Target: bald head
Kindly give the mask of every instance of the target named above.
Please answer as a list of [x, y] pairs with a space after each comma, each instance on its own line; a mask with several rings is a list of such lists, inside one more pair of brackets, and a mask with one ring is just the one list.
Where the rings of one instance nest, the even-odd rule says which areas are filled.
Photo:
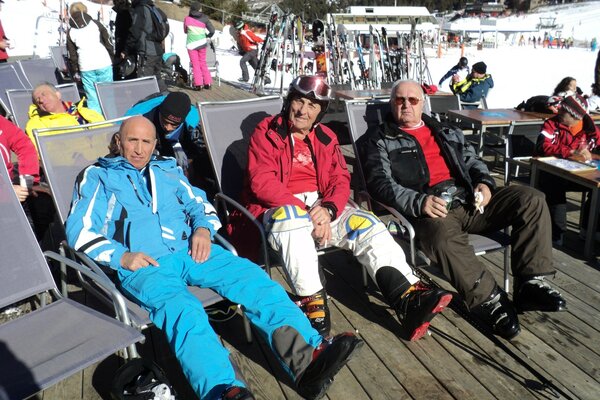
[[156, 135], [156, 130], [153, 123], [143, 116], [134, 116], [124, 121], [120, 128], [119, 133], [116, 139], [121, 155], [125, 158], [137, 169], [141, 169], [147, 165], [154, 151], [157, 142]]
[[393, 116], [400, 127], [414, 127], [420, 123], [424, 104], [424, 93], [421, 86], [418, 82], [411, 80], [398, 80], [392, 87], [390, 98], [390, 103]]

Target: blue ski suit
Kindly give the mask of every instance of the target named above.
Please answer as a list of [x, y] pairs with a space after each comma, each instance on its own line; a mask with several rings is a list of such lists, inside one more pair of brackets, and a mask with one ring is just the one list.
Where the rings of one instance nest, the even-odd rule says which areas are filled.
[[[311, 362], [313, 352], [323, 339], [311, 326], [308, 320], [277, 283], [271, 280], [260, 267], [245, 259], [235, 256], [216, 244], [212, 244], [209, 260], [198, 264], [188, 255], [189, 239], [197, 228], [209, 229], [212, 238], [220, 223], [213, 207], [206, 199], [204, 192], [190, 185], [173, 158], [153, 157], [145, 168], [139, 171], [122, 156], [99, 158], [97, 163], [83, 170], [76, 181], [70, 214], [66, 223], [67, 238], [70, 245], [100, 263], [116, 270], [121, 289], [149, 312], [151, 321], [165, 333], [169, 343], [192, 387], [201, 399], [218, 399], [229, 386], [245, 386], [236, 376], [229, 355], [210, 326], [202, 304], [187, 289], [188, 284], [210, 288], [235, 303], [242, 304], [249, 319], [264, 337], [290, 376], [296, 381]], [[141, 268], [133, 272], [119, 265], [124, 252], [142, 252], [154, 258], [160, 265]]]

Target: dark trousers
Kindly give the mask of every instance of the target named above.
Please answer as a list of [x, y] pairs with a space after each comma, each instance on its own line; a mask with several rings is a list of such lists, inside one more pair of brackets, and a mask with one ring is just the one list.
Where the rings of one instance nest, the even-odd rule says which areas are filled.
[[249, 78], [248, 69], [246, 63], [250, 63], [251, 66], [256, 70], [258, 66], [257, 50], [252, 50], [245, 53], [240, 60], [240, 65], [242, 72], [242, 79], [248, 82]]
[[151, 56], [145, 55], [147, 56], [139, 57], [137, 73], [139, 77], [152, 76], [156, 76], [160, 91], [162, 92], [167, 90], [166, 84], [161, 76], [161, 71], [163, 62], [161, 55]]
[[470, 308], [486, 301], [497, 285], [493, 276], [474, 253], [473, 247], [468, 244], [468, 233], [477, 234], [495, 232], [512, 225], [511, 244], [511, 263], [513, 275], [521, 278], [553, 274], [550, 217], [544, 196], [541, 192], [529, 187], [513, 185], [499, 189], [492, 198], [482, 215], [471, 206], [460, 206], [450, 211], [446, 218], [422, 218], [414, 221], [414, 226], [420, 247], [431, 260], [442, 268], [443, 272]]

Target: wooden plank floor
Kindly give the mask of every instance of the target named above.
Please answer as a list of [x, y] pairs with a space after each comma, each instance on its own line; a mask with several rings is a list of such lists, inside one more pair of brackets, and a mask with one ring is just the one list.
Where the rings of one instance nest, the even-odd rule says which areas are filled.
[[[337, 376], [327, 395], [329, 400], [396, 399], [600, 399], [600, 268], [597, 245], [595, 260], [583, 260], [583, 242], [577, 235], [580, 195], [572, 193], [569, 197], [569, 231], [564, 247], [553, 250], [555, 268], [559, 271], [552, 281], [568, 301], [568, 310], [560, 313], [531, 312], [520, 315], [522, 333], [514, 340], [508, 341], [489, 335], [470, 320], [459, 299], [455, 299], [450, 308], [434, 319], [428, 336], [413, 344], [398, 337], [400, 329], [393, 311], [384, 302], [372, 282], [366, 290], [362, 287], [360, 268], [350, 254], [338, 252], [321, 258], [327, 280], [326, 288], [331, 297], [332, 333], [356, 330], [365, 343], [361, 351]], [[253, 344], [246, 343], [242, 331], [241, 317], [214, 326], [258, 399], [272, 400], [300, 398], [263, 340], [255, 332]], [[54, 386], [33, 398], [48, 400], [77, 399], [107, 399], [110, 380], [122, 360], [114, 356]], [[146, 331], [147, 340], [139, 349], [144, 356], [156, 361], [166, 372], [182, 399], [196, 399], [184, 377], [161, 332], [154, 328]], [[501, 282], [503, 259], [501, 253], [492, 253], [481, 259]], [[440, 285], [452, 290], [433, 267], [425, 271]], [[281, 271], [277, 268], [273, 277], [285, 286]], [[351, 162], [353, 155], [350, 146], [344, 145], [344, 151]], [[84, 296], [75, 286], [72, 293]], [[89, 299], [88, 304], [98, 306]]]

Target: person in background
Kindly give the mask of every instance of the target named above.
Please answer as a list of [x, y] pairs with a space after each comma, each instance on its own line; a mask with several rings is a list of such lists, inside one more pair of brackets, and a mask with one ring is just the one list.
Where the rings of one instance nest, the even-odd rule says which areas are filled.
[[131, 12], [131, 8], [129, 0], [113, 0], [114, 7], [112, 8], [115, 13], [115, 17], [114, 24], [111, 20], [111, 29], [114, 29], [113, 33], [114, 39], [114, 58], [113, 79], [116, 80], [124, 79], [126, 76], [118, 69], [119, 64], [125, 60], [127, 40], [132, 21]]
[[85, 96], [77, 103], [62, 101], [61, 94], [55, 86], [48, 82], [38, 84], [33, 90], [32, 95], [32, 104], [29, 109], [29, 119], [26, 125], [25, 131], [35, 145], [35, 139], [33, 135], [33, 129], [45, 128], [66, 127], [104, 121], [105, 119], [101, 114], [91, 109], [84, 106], [85, 102]]
[[[566, 308], [566, 301], [544, 278], [555, 273], [553, 266], [549, 213], [542, 193], [527, 186], [513, 185], [497, 189], [485, 163], [478, 158], [473, 147], [465, 139], [462, 131], [455, 126], [440, 122], [423, 113], [424, 95], [419, 82], [404, 80], [393, 84], [390, 99], [391, 111], [380, 126], [367, 132], [357, 143], [369, 194], [375, 199], [397, 210], [412, 222], [420, 249], [441, 269], [472, 312], [498, 335], [510, 340], [521, 332], [516, 310], [560, 311]], [[511, 264], [513, 275], [513, 302], [509, 300], [507, 293], [499, 287], [493, 275], [475, 254], [467, 235], [498, 231], [512, 225], [511, 240]]]
[[591, 85], [591, 94], [587, 99], [588, 104], [588, 108], [590, 112], [596, 112], [596, 113], [600, 112], [600, 85], [595, 83]]
[[575, 78], [568, 76], [560, 81], [555, 88], [551, 96], [564, 96], [565, 93], [569, 92], [573, 93], [582, 94], [581, 89], [577, 86], [577, 82]]
[[[237, 304], [243, 305], [245, 314], [254, 325], [294, 383], [299, 394], [307, 399], [318, 399], [323, 396], [337, 373], [364, 343], [353, 334], [345, 332], [327, 340], [317, 332], [289, 298], [281, 286], [272, 280], [258, 265], [234, 255], [212, 241], [221, 224], [204, 192], [191, 185], [173, 159], [153, 155], [157, 139], [152, 122], [141, 116], [134, 116], [122, 124], [116, 139], [120, 151], [118, 156], [100, 158], [97, 163], [83, 170], [75, 183], [71, 211], [66, 223], [67, 240], [72, 247], [85, 253], [96, 262], [112, 269], [122, 291], [148, 311], [153, 324], [163, 331], [191, 386], [200, 399], [253, 400], [254, 396], [236, 373], [227, 350], [213, 330], [201, 302], [187, 290], [188, 285], [210, 288]], [[127, 227], [127, 234], [123, 235], [123, 226]]]
[[[7, 62], [9, 57], [7, 51], [8, 48], [10, 48], [10, 42], [8, 38], [7, 38], [3, 27], [1, 21], [0, 22], [0, 63], [5, 63]], [[1, 11], [2, 4], [5, 0], [0, 0], [0, 9]]]
[[[376, 283], [385, 300], [396, 312], [405, 338], [412, 341], [420, 339], [426, 333], [431, 320], [451, 301], [452, 295], [445, 290], [429, 287], [414, 274], [401, 247], [396, 243], [384, 224], [374, 215], [349, 203], [350, 189], [350, 176], [335, 133], [320, 123], [331, 99], [331, 89], [321, 76], [300, 76], [292, 81], [281, 113], [266, 118], [258, 124], [250, 139], [248, 154], [247, 183], [242, 201], [250, 212], [264, 224], [269, 243], [281, 256], [294, 293], [294, 299], [308, 317], [314, 327], [323, 335], [329, 335], [330, 318], [326, 291], [320, 278], [317, 249], [333, 246], [351, 251]], [[232, 239], [249, 243], [253, 232], [244, 230], [243, 220], [232, 217]]]
[[451, 77], [455, 75], [459, 76], [461, 80], [465, 78], [469, 73], [468, 59], [465, 57], [461, 57], [458, 63], [449, 70], [440, 80], [438, 86], [441, 87], [444, 81]]
[[[558, 114], [545, 121], [537, 141], [534, 156], [552, 156], [560, 158], [571, 159], [586, 162], [599, 157], [592, 153], [600, 144], [600, 131], [586, 111], [587, 107], [586, 99], [577, 94], [570, 94], [562, 99], [558, 104]], [[545, 193], [552, 221], [552, 240], [557, 245], [563, 245], [564, 235], [567, 229], [567, 212], [566, 191], [585, 191], [583, 187], [570, 181], [564, 180], [553, 175], [541, 173], [539, 180], [540, 189]], [[587, 218], [583, 219], [587, 224]]]
[[[238, 43], [241, 54], [242, 52], [242, 57], [240, 60], [240, 67], [242, 71], [242, 77], [238, 80], [241, 82], [249, 82], [249, 75], [247, 63], [249, 63], [255, 71], [259, 64], [258, 55], [258, 44], [263, 43], [263, 39], [259, 37], [242, 21], [238, 21], [235, 25], [235, 27], [238, 32]], [[265, 82], [267, 82], [268, 77], [265, 77]]]
[[76, 82], [81, 80], [87, 99], [87, 107], [101, 114], [101, 110], [95, 86], [96, 82], [109, 82], [113, 81], [112, 59], [114, 50], [110, 40], [108, 32], [104, 26], [87, 14], [87, 8], [82, 2], [74, 2], [70, 7], [69, 29], [67, 33], [67, 46], [71, 71]]
[[[200, 118], [196, 107], [192, 107], [189, 96], [183, 92], [170, 92], [166, 95], [162, 94], [152, 95], [131, 107], [125, 114], [127, 116], [142, 115], [152, 122], [156, 130], [158, 139], [156, 149], [161, 156], [168, 157], [174, 157], [184, 173], [193, 184], [203, 189], [212, 197], [216, 192], [216, 182], [205, 145], [200, 130]], [[193, 160], [191, 164], [189, 160]]]
[[156, 17], [152, 15], [154, 4], [152, 0], [132, 0], [131, 17], [131, 25], [128, 34], [125, 52], [122, 56], [124, 58], [129, 56], [137, 58], [137, 77], [156, 76], [160, 91], [166, 91], [167, 87], [160, 73], [162, 66], [162, 56], [165, 52], [162, 40], [158, 40], [153, 21]]
[[202, 12], [202, 4], [196, 0], [190, 6], [189, 15], [184, 19], [183, 26], [184, 31], [187, 35], [186, 46], [192, 66], [195, 90], [210, 89], [212, 84], [212, 78], [206, 62], [207, 45], [209, 45], [209, 40], [214, 34], [215, 30], [207, 15]]
[[[454, 75], [452, 78], [451, 89], [454, 94], [459, 94], [461, 102], [470, 103], [475, 103], [481, 101], [482, 98], [487, 96], [490, 89], [494, 87], [494, 83], [491, 75], [487, 73], [487, 65], [483, 62], [477, 62], [472, 67], [471, 73], [465, 78], [461, 79], [459, 75]], [[464, 105], [463, 108], [477, 108], [477, 105]]]

